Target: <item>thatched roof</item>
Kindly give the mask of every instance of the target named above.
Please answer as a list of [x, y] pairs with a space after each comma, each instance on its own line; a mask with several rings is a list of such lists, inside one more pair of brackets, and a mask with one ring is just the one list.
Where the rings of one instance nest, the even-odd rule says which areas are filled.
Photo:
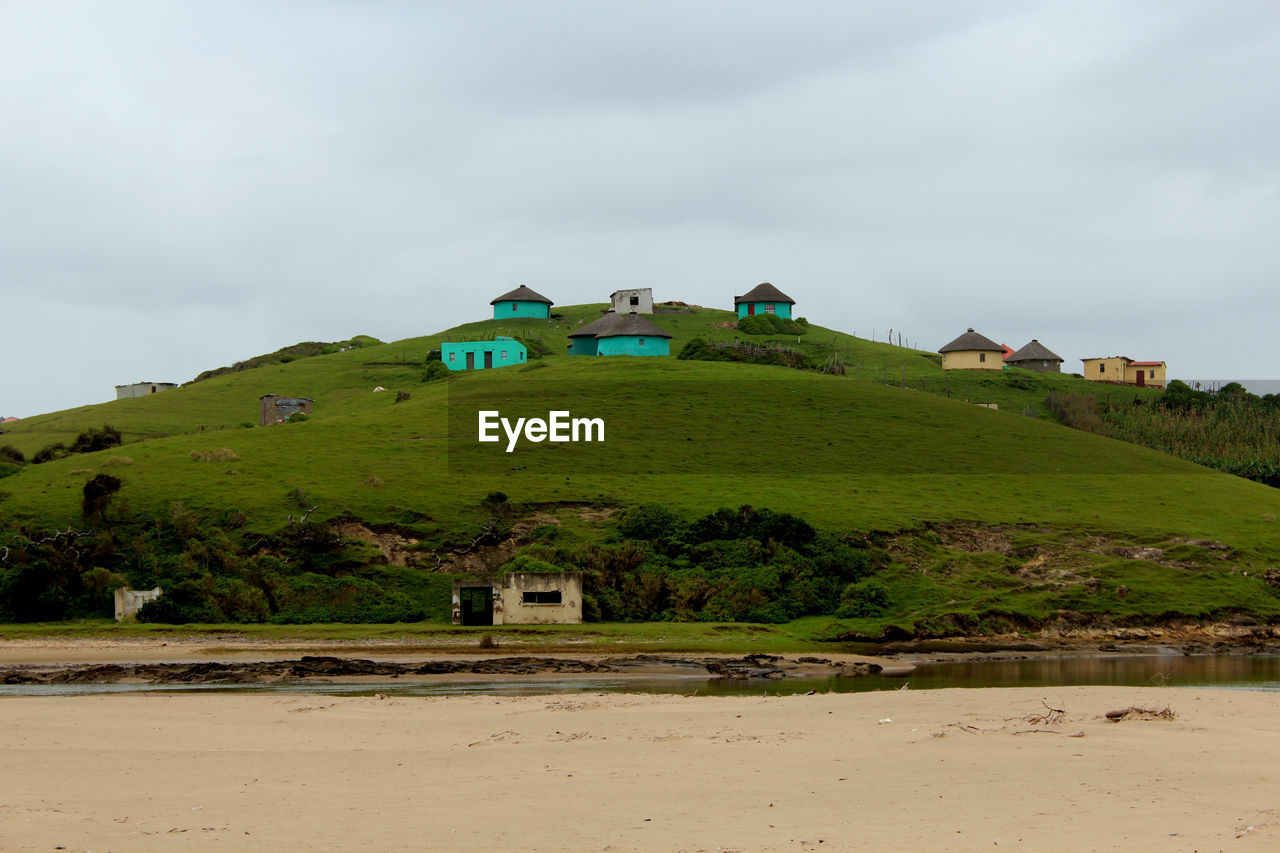
[[994, 351], [1003, 354], [1003, 347], [970, 328], [965, 333], [938, 350], [939, 354], [956, 351]]
[[549, 305], [554, 304], [551, 300], [541, 295], [524, 285], [521, 285], [513, 290], [492, 300], [490, 304], [495, 304], [499, 302], [514, 301], [543, 302]]
[[1006, 358], [1007, 362], [1012, 363], [1023, 361], [1051, 361], [1064, 362], [1062, 358], [1046, 348], [1035, 339]]
[[614, 310], [609, 310], [599, 318], [585, 325], [574, 331], [569, 333], [568, 337], [596, 337], [598, 333], [602, 332], [608, 329], [620, 319], [618, 314]]
[[734, 304], [763, 302], [795, 304], [795, 301], [783, 293], [771, 284], [766, 282], [758, 285], [743, 295], [735, 297]]
[[615, 315], [615, 320], [602, 331], [596, 333], [597, 339], [601, 338], [627, 336], [672, 338], [672, 335], [666, 332], [652, 322], [635, 313], [630, 313], [625, 315]]

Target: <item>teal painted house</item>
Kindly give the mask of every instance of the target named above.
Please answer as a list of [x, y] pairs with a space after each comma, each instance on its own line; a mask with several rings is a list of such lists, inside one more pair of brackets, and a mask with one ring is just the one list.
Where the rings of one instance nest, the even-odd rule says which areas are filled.
[[548, 318], [552, 301], [523, 285], [490, 301], [494, 308], [493, 319], [521, 318]]
[[610, 310], [603, 317], [569, 334], [568, 355], [610, 356], [617, 355], [648, 356], [669, 356], [671, 335], [645, 318], [633, 313], [619, 315]]
[[771, 284], [766, 282], [758, 285], [744, 295], [735, 297], [735, 307], [738, 317], [744, 317], [767, 313], [791, 320], [793, 300]]
[[457, 371], [464, 370], [490, 369], [527, 363], [527, 350], [523, 343], [508, 337], [499, 336], [491, 341], [479, 341], [445, 342], [441, 344], [441, 359], [448, 369]]

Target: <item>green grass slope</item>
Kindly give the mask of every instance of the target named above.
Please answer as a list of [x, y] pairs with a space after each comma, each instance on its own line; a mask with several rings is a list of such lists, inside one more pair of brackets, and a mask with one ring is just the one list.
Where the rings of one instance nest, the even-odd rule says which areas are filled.
[[[623, 503], [661, 501], [692, 512], [740, 502], [780, 508], [835, 528], [899, 528], [930, 520], [1028, 521], [1236, 539], [1261, 545], [1273, 537], [1280, 493], [1148, 451], [1018, 415], [1054, 386], [1117, 393], [1068, 376], [1042, 377], [1020, 371], [945, 376], [929, 355], [865, 341], [815, 326], [801, 341], [815, 355], [832, 345], [879, 378], [827, 376], [779, 367], [634, 358], [589, 359], [551, 356], [527, 366], [453, 375], [444, 381], [421, 383], [421, 362], [440, 342], [498, 333], [538, 339], [559, 353], [570, 330], [598, 315], [601, 306], [576, 306], [552, 320], [482, 321], [434, 335], [224, 375], [164, 393], [25, 419], [2, 438], [29, 454], [53, 440], [68, 441], [82, 428], [109, 423], [124, 432], [124, 446], [25, 468], [0, 482], [0, 515], [58, 525], [78, 516], [81, 486], [91, 473], [112, 472], [126, 483], [120, 494], [132, 513], [163, 514], [174, 500], [201, 511], [233, 507], [265, 529], [298, 510], [288, 493], [301, 489], [318, 507], [316, 518], [347, 514], [382, 523], [429, 515], [440, 528], [466, 528], [482, 495], [499, 489], [520, 502], [595, 500]], [[475, 409], [491, 406], [513, 414], [543, 414], [556, 406], [607, 421], [605, 444], [523, 444], [512, 454], [473, 440]], [[673, 336], [673, 352], [693, 336], [732, 336], [730, 312], [703, 310], [655, 317]], [[258, 398], [267, 392], [314, 397], [315, 413], [306, 423], [256, 428]], [[191, 452], [230, 448], [239, 462], [193, 462]], [[964, 396], [996, 399], [1000, 412], [964, 404]], [[895, 370], [908, 373], [908, 389], [883, 383]], [[921, 380], [952, 391], [951, 397], [918, 391]], [[411, 400], [395, 403], [398, 390], [410, 391]]]
[[[1139, 620], [1177, 614], [1211, 618], [1242, 611], [1268, 620], [1280, 613], [1280, 601], [1261, 577], [1280, 561], [1280, 491], [1200, 467], [1151, 450], [1058, 426], [1034, 415], [1050, 388], [1093, 394], [1151, 394], [1021, 371], [943, 375], [935, 356], [814, 327], [795, 346], [818, 360], [837, 351], [851, 368], [845, 377], [773, 366], [656, 358], [573, 358], [556, 354], [520, 366], [423, 381], [426, 353], [444, 341], [504, 334], [540, 341], [554, 353], [563, 353], [569, 331], [598, 316], [602, 306], [573, 306], [549, 320], [481, 321], [433, 335], [224, 374], [164, 393], [25, 419], [0, 438], [29, 455], [53, 441], [68, 443], [82, 430], [111, 423], [126, 437], [122, 446], [21, 468], [0, 480], [0, 527], [81, 528], [82, 487], [102, 472], [123, 481], [110, 513], [120, 550], [145, 534], [154, 546], [178, 534], [184, 512], [215, 521], [246, 555], [313, 506], [312, 520], [359, 519], [376, 530], [393, 529], [422, 541], [421, 562], [404, 568], [365, 563], [359, 580], [399, 591], [436, 619], [447, 612], [447, 579], [432, 574], [432, 552], [470, 541], [484, 521], [484, 496], [501, 490], [524, 515], [554, 516], [563, 524], [562, 551], [606, 540], [613, 524], [576, 515], [567, 507], [663, 504], [687, 518], [745, 504], [793, 514], [837, 535], [854, 534], [886, 555], [874, 578], [889, 587], [891, 604], [874, 617], [815, 622], [798, 629], [814, 636], [875, 636], [904, 631], [927, 635], [1009, 628], [1064, 612]], [[605, 441], [496, 443], [477, 441], [480, 410], [496, 410], [512, 421], [559, 410], [605, 422]], [[672, 352], [694, 337], [733, 338], [731, 313], [704, 309], [652, 318], [673, 335]], [[314, 398], [314, 414], [306, 422], [257, 427], [258, 397], [269, 392]], [[195, 584], [217, 575], [216, 535], [177, 546]], [[235, 560], [244, 584], [253, 585], [251, 558]], [[966, 538], [970, 529], [998, 542], [974, 547]], [[999, 411], [966, 403], [997, 401]]]

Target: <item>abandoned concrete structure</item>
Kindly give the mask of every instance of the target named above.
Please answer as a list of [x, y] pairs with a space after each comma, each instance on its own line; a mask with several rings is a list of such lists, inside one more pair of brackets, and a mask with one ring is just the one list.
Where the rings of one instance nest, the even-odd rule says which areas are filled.
[[576, 624], [582, 622], [582, 574], [578, 572], [507, 572], [503, 576], [501, 587], [489, 581], [475, 578], [460, 578], [453, 581], [452, 600], [452, 623], [457, 625], [550, 624]]
[[260, 426], [285, 422], [293, 414], [311, 415], [313, 400], [309, 398], [287, 397], [271, 394], [260, 397]]
[[637, 289], [627, 289], [615, 291], [610, 295], [611, 309], [619, 314], [635, 313], [640, 314], [654, 314], [652, 288], [639, 288]]
[[117, 588], [114, 593], [114, 617], [116, 621], [125, 621], [135, 619], [139, 610], [146, 603], [156, 599], [162, 594], [162, 588], [158, 587], [150, 590], [134, 590], [127, 588]]
[[147, 381], [142, 381], [135, 383], [115, 386], [116, 392], [116, 399], [123, 399], [147, 396], [160, 391], [172, 389], [178, 387], [178, 383]]

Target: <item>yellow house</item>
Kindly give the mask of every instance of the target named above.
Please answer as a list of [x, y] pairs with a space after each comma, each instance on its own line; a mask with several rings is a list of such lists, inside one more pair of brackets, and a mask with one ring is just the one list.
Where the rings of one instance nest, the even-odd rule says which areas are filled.
[[1096, 381], [1163, 389], [1166, 384], [1166, 363], [1162, 361], [1138, 361], [1122, 356], [1082, 359], [1085, 378]]
[[943, 357], [942, 366], [944, 370], [965, 369], [1001, 370], [1004, 366], [1005, 348], [969, 328], [966, 332], [939, 350]]

